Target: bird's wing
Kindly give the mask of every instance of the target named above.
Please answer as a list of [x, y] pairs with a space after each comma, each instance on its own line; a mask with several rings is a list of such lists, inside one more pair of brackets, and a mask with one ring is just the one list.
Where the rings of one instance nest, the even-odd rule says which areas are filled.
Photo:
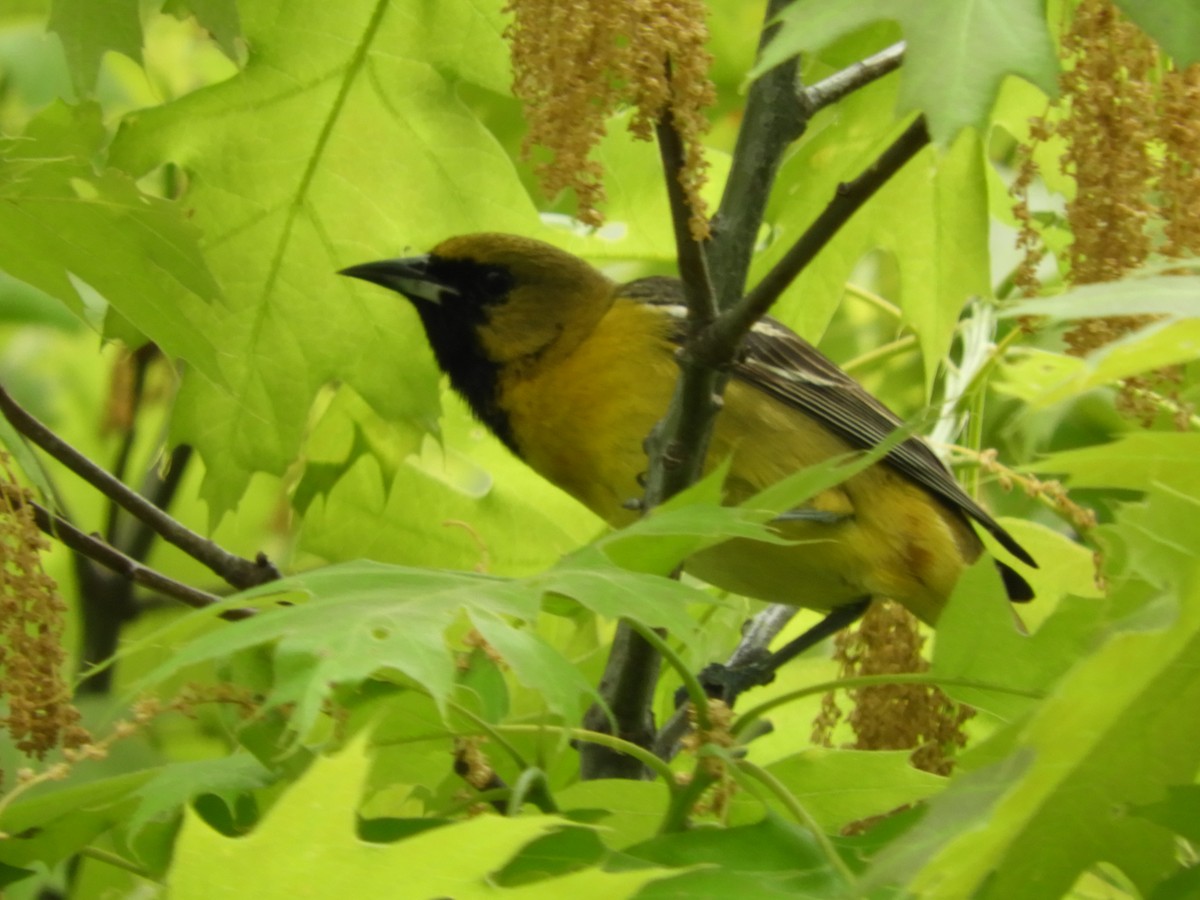
[[[869, 451], [905, 424], [897, 416], [812, 345], [780, 323], [767, 317], [758, 322], [747, 336], [732, 369], [732, 376], [816, 420], [854, 447]], [[909, 436], [886, 454], [883, 461], [952, 506], [976, 520], [1016, 557], [1031, 566], [1037, 566], [1030, 556], [1000, 524], [963, 490], [953, 476], [922, 438]], [[646, 301], [653, 295], [655, 303], [682, 304], [682, 287], [675, 279], [644, 279], [654, 285], [629, 285], [621, 293]], [[666, 281], [674, 282], [674, 290], [664, 291]], [[682, 326], [678, 331], [679, 340], [685, 335]]]

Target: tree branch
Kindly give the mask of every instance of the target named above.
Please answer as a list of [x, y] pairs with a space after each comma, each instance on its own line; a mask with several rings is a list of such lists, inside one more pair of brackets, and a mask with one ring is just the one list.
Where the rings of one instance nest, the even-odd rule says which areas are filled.
[[905, 42], [901, 41], [834, 74], [799, 92], [798, 101], [810, 118], [822, 109], [839, 101], [849, 94], [896, 70], [902, 64], [906, 48]]
[[[34, 513], [35, 523], [42, 532], [58, 540], [69, 548], [144, 587], [174, 598], [196, 608], [202, 608], [221, 602], [222, 598], [181, 583], [145, 566], [116, 549], [96, 535], [88, 534], [35, 502], [26, 501]], [[253, 615], [253, 610], [229, 610], [221, 614], [224, 619], [241, 619]]]
[[[677, 380], [676, 393], [665, 418], [657, 424], [645, 443], [651, 460], [642, 507], [646, 512], [696, 479], [706, 454], [706, 443], [682, 444], [675, 435], [709, 434], [717, 410], [718, 374], [713, 370], [694, 367], [684, 352], [678, 359], [687, 376]], [[609, 709], [593, 705], [583, 720], [588, 730], [609, 731], [608, 710], [617, 736], [648, 749], [653, 742], [655, 729], [650, 712], [661, 663], [657, 651], [625, 622], [619, 622], [599, 690]], [[693, 214], [680, 180], [684, 165], [684, 145], [669, 112], [655, 125], [676, 238], [678, 264], [684, 284], [690, 330], [697, 333], [711, 324], [718, 313], [703, 247], [691, 234], [690, 219]], [[640, 761], [600, 744], [585, 744], [581, 749], [581, 775], [586, 779], [618, 777], [640, 779], [648, 772]]]
[[680, 177], [684, 164], [683, 144], [669, 112], [657, 125], [657, 133], [671, 207], [680, 271], [688, 308], [689, 338], [676, 358], [683, 372], [676, 383], [674, 396], [665, 416], [655, 427], [648, 438], [646, 448], [651, 460], [643, 504], [646, 512], [698, 479], [707, 453], [707, 437], [719, 407], [720, 380], [718, 371], [697, 364], [689, 352], [691, 337], [703, 333], [716, 318], [717, 310], [704, 247], [692, 237], [689, 225], [692, 212], [681, 186]]
[[[182, 481], [193, 452], [189, 445], [181, 444], [173, 449], [166, 464], [164, 473], [160, 475], [157, 466], [151, 469], [142, 487], [141, 494], [156, 507], [163, 510], [168, 509]], [[147, 560], [154, 540], [158, 535], [153, 528], [139, 520], [131, 535], [121, 535], [122, 539], [117, 546], [123, 546], [131, 557], [142, 562]]]
[[[655, 729], [651, 710], [661, 662], [659, 655], [643, 637], [622, 620], [618, 625], [599, 690], [609, 709], [595, 703], [584, 716], [584, 727], [588, 730], [611, 735], [648, 750], [654, 742]], [[581, 778], [587, 780], [606, 778], [645, 779], [649, 771], [641, 761], [614, 748], [593, 743], [584, 743], [580, 748]]]
[[656, 136], [663, 167], [676, 245], [677, 265], [683, 282], [691, 327], [695, 329], [706, 326], [716, 317], [718, 310], [703, 245], [692, 236], [690, 223], [694, 213], [690, 205], [681, 180], [685, 165], [685, 148], [669, 108], [656, 124]]
[[[787, 147], [802, 135], [812, 114], [805, 107], [797, 90], [799, 56], [778, 65], [758, 78], [751, 87], [738, 133], [729, 173], [719, 206], [712, 223], [712, 239], [707, 247], [709, 264], [719, 305], [726, 309], [742, 296], [759, 228], [763, 220], [772, 187]], [[759, 53], [780, 28], [775, 19], [792, 0], [769, 0], [759, 43]]]
[[[135, 410], [141, 405], [147, 371], [150, 363], [157, 354], [157, 347], [152, 343], [147, 343], [132, 354], [130, 361], [133, 367], [133, 381], [129, 406]], [[116, 480], [125, 482], [127, 468], [137, 436], [136, 417], [131, 412], [129, 425], [124, 430], [124, 434], [116, 457], [111, 468], [111, 473]], [[115, 545], [120, 511], [121, 507], [110, 499], [110, 505], [106, 528], [104, 533], [106, 540]], [[110, 408], [113, 401], [110, 397]]]
[[162, 537], [205, 565], [235, 588], [244, 589], [280, 578], [280, 573], [262, 553], [253, 561], [244, 559], [228, 552], [215, 543], [193, 532], [95, 464], [56, 435], [22, 407], [0, 386], [0, 410], [15, 429], [157, 532]]
[[742, 338], [769, 309], [796, 277], [830, 241], [847, 221], [892, 177], [930, 141], [924, 118], [919, 116], [865, 171], [852, 181], [840, 184], [832, 200], [783, 257], [744, 298], [722, 315], [703, 336], [694, 351], [709, 365], [724, 366], [731, 360]]

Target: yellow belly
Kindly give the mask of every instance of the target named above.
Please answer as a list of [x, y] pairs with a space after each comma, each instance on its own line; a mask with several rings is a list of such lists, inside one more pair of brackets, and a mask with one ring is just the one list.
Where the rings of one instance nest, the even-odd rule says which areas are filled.
[[[895, 598], [927, 622], [934, 622], [965, 565], [977, 557], [982, 546], [964, 516], [886, 465], [876, 465], [813, 500], [818, 507], [847, 513], [838, 523], [788, 522], [778, 527], [786, 537], [803, 543], [785, 546], [736, 539], [696, 554], [687, 564], [688, 571], [718, 587], [760, 599], [824, 610], [867, 596]], [[532, 467], [614, 525], [626, 524], [636, 516], [624, 504], [642, 494], [637, 477], [648, 468], [642, 441], [666, 409], [678, 373], [667, 341], [629, 342], [628, 334], [643, 334], [657, 319], [635, 304], [618, 304], [594, 334], [566, 358], [502, 382], [503, 398], [521, 454]], [[708, 461], [711, 465], [732, 455], [729, 502], [736, 502], [796, 471], [853, 449], [800, 412], [745, 383], [733, 381], [726, 391], [724, 408], [717, 422]], [[640, 319], [632, 332], [624, 315]]]

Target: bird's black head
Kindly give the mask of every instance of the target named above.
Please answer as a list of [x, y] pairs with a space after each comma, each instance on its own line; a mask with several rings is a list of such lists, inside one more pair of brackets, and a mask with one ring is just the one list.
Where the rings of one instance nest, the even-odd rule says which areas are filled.
[[483, 421], [511, 445], [496, 399], [501, 374], [572, 349], [588, 334], [611, 304], [613, 283], [586, 262], [551, 245], [524, 237], [485, 233], [449, 238], [424, 256], [378, 261], [349, 267], [340, 272], [397, 291], [414, 303], [440, 366]]

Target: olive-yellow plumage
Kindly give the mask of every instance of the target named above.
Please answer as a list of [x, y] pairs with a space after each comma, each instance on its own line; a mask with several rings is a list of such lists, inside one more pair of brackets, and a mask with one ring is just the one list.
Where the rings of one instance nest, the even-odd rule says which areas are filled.
[[[354, 266], [344, 272], [392, 288], [414, 301], [440, 366], [477, 414], [524, 462], [616, 526], [634, 518], [627, 501], [642, 494], [638, 476], [648, 468], [642, 441], [666, 409], [679, 370], [673, 358], [683, 331], [682, 296], [678, 281], [652, 277], [620, 287], [584, 261], [544, 243], [511, 235], [479, 234], [448, 239], [426, 256]], [[765, 600], [826, 610], [874, 597], [894, 598], [927, 622], [935, 622], [962, 570], [982, 553], [982, 544], [967, 519], [972, 517], [1026, 563], [1033, 561], [994, 520], [961, 490], [927, 446], [911, 437], [875, 464], [776, 522], [781, 534], [801, 542], [787, 546], [734, 539], [693, 556], [687, 570], [720, 587]], [[725, 496], [735, 503], [806, 466], [881, 442], [901, 422], [814, 348], [776, 322], [757, 325], [732, 373], [710, 448], [710, 463], [732, 457]], [[1000, 566], [1011, 597], [1027, 600], [1030, 588], [1018, 574]]]

